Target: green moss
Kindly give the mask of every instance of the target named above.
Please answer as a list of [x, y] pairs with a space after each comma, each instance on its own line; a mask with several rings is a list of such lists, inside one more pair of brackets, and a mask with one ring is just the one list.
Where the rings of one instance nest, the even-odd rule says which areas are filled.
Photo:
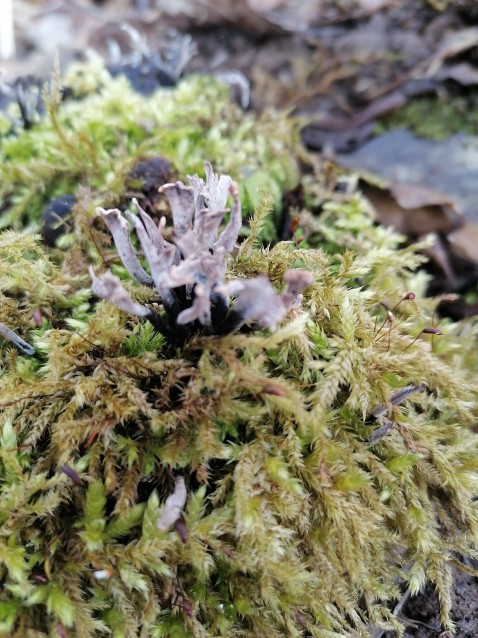
[[416, 98], [410, 101], [407, 105], [383, 119], [381, 124], [377, 128], [377, 132], [398, 128], [407, 128], [419, 136], [438, 140], [444, 140], [454, 134], [459, 133], [474, 135], [478, 134], [478, 118], [476, 108], [470, 104], [470, 99], [475, 102], [476, 98], [439, 96]]
[[[81, 201], [82, 215], [90, 215], [97, 205], [114, 206], [124, 200], [126, 176], [139, 158], [160, 156], [169, 160], [180, 177], [198, 172], [206, 156], [213, 161], [217, 169], [240, 181], [245, 211], [251, 212], [257, 202], [257, 188], [264, 184], [274, 196], [277, 204], [283, 190], [294, 187], [298, 180], [299, 135], [297, 125], [284, 114], [270, 111], [260, 116], [245, 113], [229, 99], [228, 88], [207, 77], [199, 76], [186, 78], [174, 89], [159, 89], [150, 97], [134, 93], [125, 77], [112, 78], [105, 69], [94, 64], [71, 70], [65, 79], [77, 98], [61, 102], [60, 78], [56, 76], [51, 93], [45, 96], [48, 114], [30, 130], [19, 131], [16, 135], [3, 136], [0, 152], [0, 198], [5, 202], [0, 225], [38, 229], [41, 210], [51, 198], [64, 194], [76, 194]], [[0, 127], [5, 128], [4, 116]]]
[[[61, 286], [58, 273], [36, 242], [10, 233], [2, 237], [0, 285], [21, 319], [22, 334], [39, 351], [38, 365], [1, 344], [5, 365], [0, 381], [0, 430], [2, 434], [0, 485], [1, 630], [8, 636], [49, 635], [60, 625], [80, 638], [98, 636], [300, 636], [305, 631], [319, 638], [367, 635], [369, 625], [400, 628], [390, 611], [403, 580], [415, 593], [429, 580], [440, 592], [443, 626], [449, 627], [450, 572], [454, 553], [472, 554], [478, 540], [478, 517], [474, 497], [478, 473], [478, 437], [468, 428], [476, 419], [476, 376], [466, 364], [468, 347], [457, 325], [442, 326], [447, 336], [410, 343], [432, 310], [431, 302], [416, 299], [399, 305], [391, 330], [381, 328], [384, 300], [393, 305], [402, 298], [418, 260], [414, 252], [397, 248], [398, 237], [378, 231], [374, 250], [368, 249], [366, 224], [362, 248], [357, 234], [353, 252], [329, 254], [283, 242], [264, 250], [257, 239], [266, 214], [262, 206], [252, 224], [252, 232], [230, 267], [231, 277], [266, 273], [279, 286], [286, 269], [299, 264], [314, 272], [316, 283], [307, 292], [302, 309], [296, 309], [278, 331], [195, 338], [177, 351], [145, 325], [102, 301], [73, 323], [65, 321], [68, 289]], [[386, 436], [371, 446], [368, 439], [380, 423], [368, 416], [398, 389], [411, 383], [428, 386], [389, 410], [395, 424]], [[158, 531], [159, 510], [173, 490], [175, 474], [185, 477], [188, 497], [180, 527]], [[357, 195], [342, 198], [343, 226], [322, 222], [335, 246], [368, 214]], [[37, 303], [41, 283], [41, 302], [52, 321], [46, 330], [33, 330], [28, 317]], [[30, 271], [29, 281], [10, 287], [11, 272], [44, 263]], [[82, 281], [77, 280], [76, 306], [83, 304]], [[143, 288], [130, 286], [142, 298]], [[468, 339], [477, 330], [468, 326]]]
[[[257, 196], [262, 183], [277, 197], [296, 180], [300, 156], [295, 127], [284, 114], [244, 115], [229, 102], [224, 88], [205, 78], [188, 78], [176, 88], [145, 98], [132, 93], [125, 82], [97, 68], [97, 75], [79, 74], [70, 82], [83, 100], [57, 106], [54, 91], [48, 120], [3, 142], [0, 165], [7, 223], [37, 227], [41, 208], [50, 195], [74, 191], [82, 203], [75, 216], [75, 231], [61, 240], [69, 250], [46, 250], [32, 234], [7, 231], [0, 236], [0, 319], [36, 348], [36, 357], [21, 356], [10, 344], [0, 340], [0, 635], [16, 638], [67, 633], [76, 637], [277, 637], [352, 638], [369, 635], [371, 626], [404, 630], [391, 611], [404, 583], [415, 593], [427, 582], [434, 583], [440, 596], [443, 627], [450, 628], [451, 568], [457, 554], [474, 555], [478, 537], [476, 494], [478, 471], [477, 403], [476, 322], [439, 324], [445, 335], [416, 335], [433, 321], [436, 301], [421, 297], [426, 281], [417, 270], [423, 258], [391, 231], [375, 225], [372, 212], [350, 181], [343, 194], [319, 171], [304, 179], [305, 203], [294, 239], [263, 247], [262, 237], [275, 234], [269, 213], [274, 199]], [[182, 175], [194, 172], [205, 156], [240, 180], [243, 197], [257, 208], [237, 255], [229, 262], [227, 278], [266, 275], [279, 290], [287, 268], [306, 268], [315, 275], [301, 307], [293, 308], [277, 332], [250, 330], [224, 337], [196, 336], [177, 348], [148, 324], [92, 298], [85, 266], [104, 257], [136, 301], [151, 304], [151, 289], [130, 282], [106, 233], [85, 223], [96, 204], [111, 205], [124, 199], [125, 177], [138, 157], [165, 155]], [[174, 492], [176, 477], [184, 477], [188, 500], [174, 527], [158, 529], [158, 518]], [[402, 402], [392, 402], [398, 389], [417, 386]], [[387, 433], [370, 444], [371, 435], [391, 420]], [[372, 416], [381, 404], [387, 406], [383, 417]], [[391, 323], [384, 307], [395, 307]]]

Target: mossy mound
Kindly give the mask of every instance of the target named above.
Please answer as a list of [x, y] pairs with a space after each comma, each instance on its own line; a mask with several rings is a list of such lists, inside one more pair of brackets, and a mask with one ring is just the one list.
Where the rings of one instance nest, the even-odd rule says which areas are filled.
[[[450, 570], [459, 554], [474, 555], [478, 534], [478, 517], [474, 499], [478, 465], [478, 438], [469, 428], [476, 417], [476, 379], [464, 363], [467, 349], [450, 323], [444, 335], [412, 339], [431, 321], [428, 305], [406, 296], [390, 324], [380, 302], [394, 305], [403, 298], [411, 271], [421, 260], [411, 251], [385, 245], [398, 239], [391, 234], [367, 253], [331, 255], [283, 242], [264, 250], [257, 242], [265, 211], [261, 209], [252, 224], [252, 233], [229, 268], [232, 276], [250, 276], [265, 272], [279, 288], [286, 269], [299, 265], [313, 273], [316, 282], [276, 333], [248, 332], [221, 337], [196, 337], [180, 349], [171, 346], [146, 323], [133, 319], [104, 301], [94, 304], [80, 278], [70, 280], [56, 270], [34, 240], [9, 233], [2, 237], [0, 282], [6, 302], [17, 309], [15, 328], [36, 347], [37, 358], [22, 357], [2, 342], [4, 367], [0, 383], [1, 435], [0, 557], [3, 583], [0, 605], [0, 629], [7, 636], [73, 635], [82, 638], [97, 636], [315, 636], [319, 638], [367, 636], [371, 626], [400, 628], [391, 611], [404, 583], [415, 593], [430, 579], [440, 592], [443, 625], [449, 627]], [[183, 515], [166, 531], [156, 526], [177, 478], [183, 476], [188, 496]], [[354, 194], [340, 202], [350, 229], [367, 213]], [[42, 327], [31, 330], [32, 311], [42, 308]], [[138, 299], [147, 296], [139, 285], [128, 288]]]
[[[161, 88], [148, 97], [132, 90], [124, 76], [113, 78], [102, 65], [92, 63], [71, 68], [63, 81], [56, 73], [49, 90], [44, 91], [45, 114], [27, 131], [13, 125], [19, 117], [19, 108], [12, 104], [6, 113], [0, 113], [0, 201], [3, 201], [0, 227], [28, 228], [34, 231], [39, 230], [42, 211], [51, 199], [65, 195], [74, 195], [78, 198], [77, 209], [81, 218], [93, 214], [96, 206], [115, 207], [141, 188], [130, 175], [139, 161], [158, 156], [168, 159], [177, 175], [193, 174], [201, 170], [205, 157], [211, 158], [217, 170], [227, 173], [240, 182], [244, 210], [251, 213], [258, 201], [257, 187], [263, 185], [278, 203], [283, 191], [296, 186], [299, 178], [298, 159], [301, 153], [298, 125], [285, 114], [269, 111], [259, 116], [244, 113], [229, 97], [229, 88], [209, 77], [191, 75], [173, 88]], [[63, 84], [68, 87], [70, 97], [62, 102]], [[77, 227], [75, 241], [81, 228]]]
[[[478, 537], [477, 507], [478, 438], [470, 426], [476, 422], [476, 325], [440, 324], [441, 336], [434, 321], [435, 300], [419, 299], [425, 278], [414, 272], [423, 259], [411, 248], [401, 249], [398, 235], [374, 225], [373, 214], [351, 184], [317, 174], [303, 180], [306, 204], [321, 215], [304, 210], [293, 239], [263, 248], [262, 241], [272, 200], [259, 202], [246, 238], [228, 264], [227, 279], [266, 275], [279, 291], [286, 269], [305, 268], [315, 276], [301, 307], [293, 307], [276, 333], [247, 329], [225, 337], [195, 336], [179, 347], [154, 331], [153, 326], [92, 297], [86, 265], [103, 259], [121, 279], [135, 301], [151, 304], [151, 290], [130, 280], [105, 232], [87, 224], [95, 205], [112, 206], [126, 198], [125, 177], [140, 157], [165, 156], [181, 176], [194, 172], [205, 157], [240, 181], [246, 206], [258, 201], [257, 185], [283, 190], [296, 181], [299, 156], [295, 127], [284, 115], [244, 116], [229, 103], [223, 89], [206, 78], [187, 79], [177, 89], [146, 98], [133, 94], [123, 80], [106, 77], [100, 93], [57, 107], [58, 92], [48, 99], [50, 116], [31, 129], [3, 141], [1, 167], [6, 225], [38, 227], [42, 207], [53, 196], [73, 193], [79, 198], [73, 234], [60, 239], [69, 251], [48, 250], [32, 235], [6, 231], [0, 237], [0, 319], [37, 350], [34, 357], [21, 356], [8, 342], [0, 341], [3, 366], [0, 378], [0, 633], [6, 636], [145, 637], [302, 637], [333, 638], [369, 636], [372, 627], [402, 628], [391, 612], [405, 585], [415, 593], [428, 581], [435, 583], [441, 599], [443, 627], [450, 628], [451, 567], [461, 555], [475, 556]], [[172, 506], [181, 478], [186, 489], [186, 506]], [[164, 524], [164, 511], [179, 509], [169, 526]]]

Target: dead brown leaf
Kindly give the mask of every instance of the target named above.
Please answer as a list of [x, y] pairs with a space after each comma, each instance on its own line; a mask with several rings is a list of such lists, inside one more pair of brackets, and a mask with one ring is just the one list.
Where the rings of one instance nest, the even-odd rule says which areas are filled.
[[[478, 137], [457, 134], [441, 142], [419, 138], [405, 129], [396, 129], [377, 137], [352, 153], [339, 155], [337, 160], [340, 165], [348, 168], [362, 176], [369, 183], [376, 183], [385, 188], [398, 183], [421, 186], [425, 186], [433, 191], [447, 194], [436, 199], [426, 200], [425, 203], [447, 205], [447, 198], [454, 209], [468, 219], [477, 219], [477, 191], [476, 168], [478, 160]], [[450, 232], [456, 228], [452, 225]]]
[[156, 0], [155, 5], [164, 15], [184, 18], [191, 23], [200, 24], [232, 24], [237, 27], [255, 32], [269, 32], [277, 29], [296, 32], [304, 31], [313, 21], [319, 17], [324, 3], [323, 0], [237, 0], [233, 2], [218, 2], [214, 0], [178, 0], [173, 3], [168, 0]]
[[448, 237], [452, 252], [457, 256], [465, 259], [475, 264], [478, 264], [478, 222], [474, 221], [467, 221], [464, 225], [450, 233]]
[[395, 0], [358, 0], [358, 3], [363, 10], [367, 13], [372, 13], [394, 5]]
[[362, 191], [372, 204], [376, 211], [377, 219], [380, 223], [392, 227], [399, 232], [408, 236], [416, 237], [433, 232], [446, 234], [457, 228], [462, 222], [462, 217], [456, 212], [451, 201], [441, 193], [422, 187], [406, 184], [392, 184], [382, 187], [362, 181], [361, 187]]
[[473, 28], [462, 29], [447, 36], [438, 51], [434, 54], [429, 62], [428, 67], [426, 72], [426, 76], [431, 77], [435, 75], [445, 60], [460, 54], [469, 49], [478, 45], [478, 27], [471, 27]]
[[437, 233], [433, 233], [430, 235], [433, 239], [433, 243], [423, 251], [429, 258], [440, 270], [444, 277], [446, 288], [455, 289], [457, 285], [457, 279], [450, 257], [448, 245]]
[[390, 191], [396, 199], [400, 206], [406, 209], [412, 209], [427, 206], [453, 206], [451, 199], [446, 195], [440, 192], [425, 186], [405, 183], [396, 183], [389, 186]]

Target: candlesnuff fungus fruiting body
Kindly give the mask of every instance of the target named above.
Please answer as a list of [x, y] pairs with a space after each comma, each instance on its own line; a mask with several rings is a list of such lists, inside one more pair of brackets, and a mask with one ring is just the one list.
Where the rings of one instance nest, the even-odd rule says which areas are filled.
[[[225, 282], [228, 257], [235, 247], [242, 224], [241, 209], [238, 188], [229, 176], [215, 174], [210, 163], [205, 162], [206, 182], [196, 175], [189, 178], [189, 187], [180, 182], [164, 185], [159, 190], [167, 196], [171, 208], [174, 230], [171, 244], [163, 237], [167, 219], [163, 216], [157, 226], [151, 218], [133, 199], [138, 215], [127, 211], [123, 214], [117, 209], [105, 210], [99, 207], [96, 212], [105, 222], [112, 234], [122, 263], [135, 280], [145, 285], [154, 287], [166, 311], [166, 319], [146, 306], [133, 302], [118, 277], [107, 271], [98, 277], [90, 267], [93, 294], [132, 314], [150, 319], [154, 327], [167, 336], [175, 335], [175, 326], [197, 322], [210, 334], [224, 334], [240, 328], [243, 324], [254, 321], [273, 330], [277, 328], [288, 309], [300, 299], [302, 289], [314, 282], [311, 273], [301, 269], [287, 270], [284, 275], [286, 288], [282, 295], [277, 295], [266, 275]], [[139, 261], [131, 239], [128, 219], [131, 223], [137, 234], [151, 273], [146, 272]], [[229, 222], [220, 233], [219, 226], [229, 210], [225, 207], [230, 194], [233, 201]], [[231, 294], [237, 298], [229, 311], [228, 298]]]

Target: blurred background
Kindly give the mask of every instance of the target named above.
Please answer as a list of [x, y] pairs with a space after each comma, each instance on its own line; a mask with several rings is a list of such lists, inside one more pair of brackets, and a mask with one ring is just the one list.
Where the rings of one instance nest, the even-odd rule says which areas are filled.
[[[431, 254], [436, 266], [440, 292], [458, 292], [477, 283], [478, 267], [478, 0], [185, 0], [0, 0], [0, 108], [14, 98], [20, 102], [26, 86], [49, 79], [57, 55], [63, 69], [74, 61], [101, 59], [112, 73], [124, 73], [135, 90], [150, 95], [158, 86], [174, 86], [184, 74], [210, 74], [227, 84], [241, 109], [261, 112], [269, 108], [282, 109], [299, 118], [303, 145], [330, 168], [352, 171], [360, 181], [359, 186], [375, 208], [377, 222], [392, 226], [412, 240], [434, 233], [435, 241]], [[460, 313], [478, 311], [478, 303]]]
[[[237, 73], [237, 83], [248, 81], [251, 91], [251, 107], [259, 109], [269, 105], [292, 108], [301, 113], [328, 115], [326, 129], [337, 129], [341, 125], [332, 116], [349, 117], [365, 106], [375, 103], [375, 111], [368, 116], [369, 121], [403, 105], [411, 97], [473, 86], [478, 82], [478, 70], [475, 66], [477, 45], [478, 3], [474, 0], [234, 0], [0, 0], [0, 48], [2, 77], [7, 82], [26, 74], [48, 76], [56, 52], [63, 66], [74, 60], [100, 55], [111, 64], [117, 63], [121, 55], [151, 56], [174, 47], [174, 34], [189, 35], [190, 45], [182, 44], [182, 72]], [[376, 99], [404, 87], [402, 97], [377, 106]], [[341, 147], [354, 145], [353, 139], [348, 145], [342, 140]], [[411, 79], [415, 80], [414, 85], [405, 84]]]

